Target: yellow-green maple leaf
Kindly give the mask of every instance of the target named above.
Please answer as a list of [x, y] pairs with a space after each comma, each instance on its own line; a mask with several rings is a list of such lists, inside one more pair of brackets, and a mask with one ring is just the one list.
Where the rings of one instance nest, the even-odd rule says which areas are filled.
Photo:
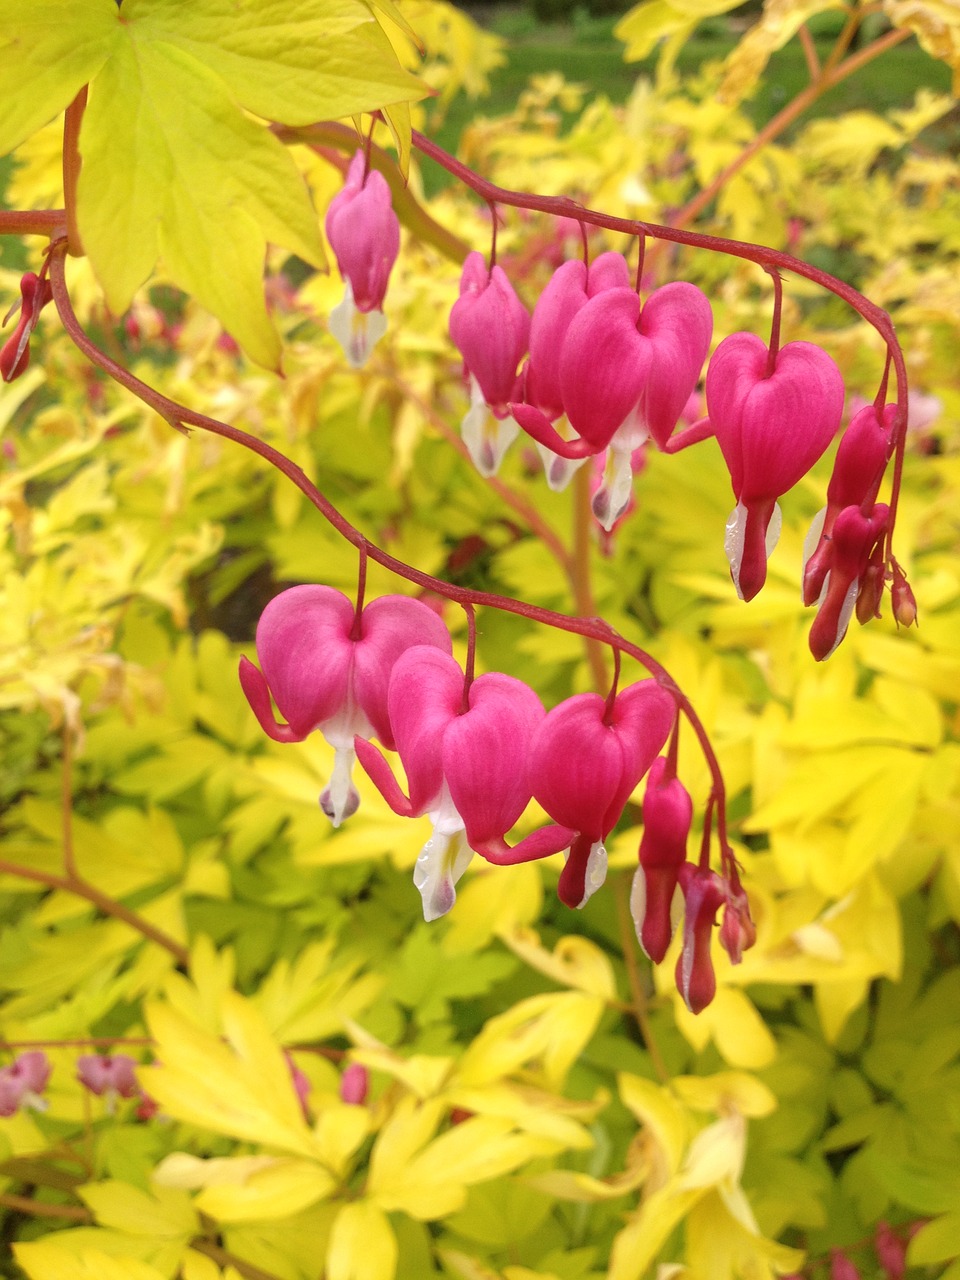
[[278, 367], [280, 342], [266, 311], [261, 280], [266, 242], [279, 244], [318, 266], [324, 260], [317, 222], [303, 179], [278, 139], [246, 113], [293, 125], [387, 107], [423, 96], [420, 83], [400, 66], [385, 35], [362, 0], [301, 0], [294, 8], [280, 0], [200, 0], [187, 6], [175, 0], [126, 0], [121, 9], [109, 0], [78, 6], [66, 0], [18, 0], [0, 45], [0, 96], [0, 152], [10, 150], [66, 107], [84, 83], [90, 83], [89, 101], [80, 134], [81, 172], [76, 203], [80, 236], [113, 311], [124, 312], [161, 255], [169, 276], [219, 318], [255, 361]]

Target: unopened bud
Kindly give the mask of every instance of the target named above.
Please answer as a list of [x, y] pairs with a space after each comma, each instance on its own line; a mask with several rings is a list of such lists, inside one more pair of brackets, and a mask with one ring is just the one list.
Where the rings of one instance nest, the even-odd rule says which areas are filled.
[[831, 1249], [830, 1280], [860, 1280], [860, 1272], [845, 1252], [841, 1249]]
[[369, 1086], [369, 1076], [366, 1067], [358, 1063], [351, 1063], [345, 1069], [341, 1078], [340, 1089], [340, 1097], [343, 1102], [355, 1105], [364, 1105]]
[[901, 569], [895, 564], [891, 595], [893, 614], [898, 625], [907, 627], [913, 624], [917, 618], [917, 606], [914, 594]]
[[874, 1238], [874, 1247], [878, 1262], [889, 1280], [902, 1280], [906, 1270], [906, 1248], [904, 1243], [887, 1222], [881, 1220], [877, 1225]]
[[872, 619], [879, 617], [884, 583], [884, 567], [882, 563], [871, 562], [862, 575], [856, 601], [856, 616], [862, 626]]

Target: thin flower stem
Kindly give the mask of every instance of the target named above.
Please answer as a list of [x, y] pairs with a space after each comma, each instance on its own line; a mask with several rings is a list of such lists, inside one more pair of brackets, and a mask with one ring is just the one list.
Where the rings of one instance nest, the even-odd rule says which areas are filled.
[[64, 871], [67, 879], [74, 880], [78, 877], [73, 840], [72, 821], [73, 797], [72, 774], [72, 742], [69, 724], [65, 718], [63, 726], [63, 751], [61, 771], [61, 822]]
[[466, 616], [468, 632], [467, 650], [465, 666], [465, 674], [462, 701], [461, 713], [465, 714], [469, 709], [469, 703], [470, 689], [474, 678], [476, 646], [476, 612], [472, 604], [466, 603], [462, 605]]
[[104, 914], [123, 922], [173, 955], [178, 964], [185, 967], [189, 960], [189, 950], [138, 914], [117, 901], [77, 874], [63, 876], [4, 860], [0, 861], [0, 874], [7, 874], [39, 883], [51, 889], [58, 889], [82, 898], [94, 905]]
[[720, 840], [725, 840], [725, 787], [718, 759], [705, 728], [691, 702], [667, 670], [642, 648], [626, 640], [600, 618], [570, 616], [501, 595], [457, 587], [421, 571], [392, 556], [366, 539], [289, 458], [277, 449], [249, 433], [176, 403], [145, 383], [104, 353], [87, 335], [74, 312], [66, 283], [64, 265], [64, 241], [51, 245], [50, 277], [54, 300], [65, 329], [79, 350], [93, 363], [155, 411], [173, 427], [182, 431], [187, 424], [238, 444], [263, 459], [287, 477], [345, 540], [358, 547], [366, 540], [369, 556], [378, 564], [401, 577], [456, 603], [493, 607], [566, 632], [618, 648], [641, 664], [673, 698], [693, 728], [712, 778], [711, 797], [718, 807]]
[[54, 210], [0, 210], [0, 235], [39, 235], [48, 237], [53, 241], [66, 235], [66, 211], [61, 209]]
[[68, 252], [73, 256], [82, 256], [84, 252], [76, 219], [77, 197], [77, 186], [82, 163], [78, 145], [80, 128], [87, 100], [87, 86], [83, 86], [66, 109], [64, 123], [62, 164], [64, 196], [67, 227]]
[[276, 1274], [260, 1268], [251, 1263], [245, 1261], [206, 1237], [197, 1237], [190, 1241], [190, 1248], [209, 1257], [222, 1268], [231, 1266], [247, 1280], [280, 1280]]
[[777, 270], [773, 269], [767, 273], [772, 277], [774, 288], [774, 299], [770, 341], [768, 350], [767, 377], [772, 377], [776, 370], [777, 358], [779, 353], [782, 304], [782, 278]]
[[93, 1214], [88, 1209], [78, 1206], [55, 1204], [11, 1193], [2, 1193], [0, 1197], [0, 1205], [15, 1212], [38, 1218], [46, 1218], [88, 1223], [94, 1222]]
[[803, 24], [799, 29], [799, 36], [811, 81], [815, 82], [820, 77], [822, 69], [814, 40], [807, 26]]
[[[594, 619], [597, 612], [592, 590], [591, 575], [591, 555], [593, 532], [589, 465], [575, 471], [571, 487], [573, 507], [573, 562], [571, 580], [575, 612], [582, 618]], [[596, 692], [602, 692], [608, 687], [609, 679], [603, 644], [588, 638], [586, 651]]]
[[631, 1010], [659, 1081], [664, 1084], [668, 1083], [671, 1077], [652, 1029], [649, 1016], [649, 1003], [638, 964], [638, 952], [636, 935], [629, 909], [628, 871], [624, 870], [613, 878], [613, 883], [621, 947], [631, 994]]
[[362, 616], [365, 594], [367, 567], [367, 545], [365, 540], [358, 546], [359, 554], [358, 579], [354, 617], [350, 637], [352, 641], [357, 642], [362, 638]]

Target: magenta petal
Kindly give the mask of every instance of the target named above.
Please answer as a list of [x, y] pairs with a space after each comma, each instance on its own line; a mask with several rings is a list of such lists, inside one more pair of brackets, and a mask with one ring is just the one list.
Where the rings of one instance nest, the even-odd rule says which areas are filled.
[[848, 506], [858, 506], [869, 498], [874, 497], [892, 448], [892, 433], [897, 411], [895, 404], [885, 406], [882, 417], [871, 403], [855, 415], [846, 429], [840, 442], [827, 493], [828, 507], [839, 509]]
[[411, 812], [417, 815], [424, 813], [438, 800], [444, 782], [443, 763], [443, 739], [448, 727], [459, 716], [463, 694], [464, 676], [455, 660], [437, 647], [419, 645], [407, 650], [394, 665], [388, 693], [388, 707], [391, 730], [409, 783]]
[[613, 251], [608, 251], [599, 255], [589, 266], [586, 289], [588, 296], [592, 298], [601, 292], [614, 288], [632, 288], [630, 269], [625, 257], [620, 253]]
[[743, 482], [743, 452], [741, 426], [743, 407], [748, 395], [765, 375], [769, 350], [760, 338], [750, 333], [734, 333], [722, 341], [711, 359], [706, 376], [706, 395], [708, 414], [729, 472], [735, 497], [739, 500]]
[[469, 690], [469, 710], [448, 725], [443, 740], [443, 769], [454, 805], [462, 818], [470, 847], [505, 835], [516, 822], [532, 796], [527, 777], [527, 759], [534, 733], [544, 719], [544, 709], [536, 693], [521, 681], [500, 673], [489, 673], [474, 680]]
[[[355, 608], [341, 592], [325, 586], [303, 585], [284, 591], [267, 605], [257, 626], [256, 645], [264, 678], [282, 716], [286, 719], [295, 738], [280, 738], [287, 741], [301, 739], [340, 709], [348, 697], [354, 646], [350, 638]], [[263, 728], [274, 737], [263, 718], [254, 706]]]
[[677, 705], [673, 697], [653, 679], [645, 679], [629, 686], [620, 692], [615, 699], [611, 724], [624, 747], [624, 772], [619, 789], [605, 818], [606, 830], [610, 831], [619, 819], [624, 806], [633, 790], [655, 762], [657, 755], [664, 746], [676, 720]]
[[712, 311], [706, 295], [694, 285], [684, 282], [673, 282], [662, 287], [650, 295], [641, 312], [639, 331], [652, 345], [653, 353], [648, 376], [640, 398], [640, 406], [643, 419], [659, 447], [664, 448], [697, 385], [709, 349], [713, 325]]
[[594, 455], [600, 451], [598, 447], [583, 439], [564, 440], [540, 410], [529, 404], [510, 404], [510, 410], [514, 419], [531, 438], [551, 451], [561, 457], [577, 460]]
[[605, 827], [605, 818], [621, 790], [624, 765], [623, 746], [617, 733], [603, 722], [606, 701], [598, 694], [586, 693], [568, 698], [549, 712], [537, 732], [530, 751], [529, 766], [534, 796], [556, 823], [586, 834], [589, 842], [602, 839], [610, 828]]
[[472, 253], [466, 258], [461, 279], [460, 296], [451, 311], [449, 326], [451, 338], [463, 357], [466, 368], [476, 379], [489, 406], [499, 413], [513, 399], [518, 367], [527, 349], [530, 321], [529, 314], [501, 268], [496, 266], [488, 273], [482, 254]]
[[388, 595], [373, 600], [363, 611], [361, 619], [361, 635], [354, 647], [353, 687], [357, 701], [384, 746], [393, 750], [395, 746], [388, 713], [388, 689], [393, 667], [403, 652], [417, 645], [430, 645], [449, 655], [452, 651], [452, 642], [445, 624], [435, 611], [421, 601], [398, 595]]
[[399, 815], [405, 817], [418, 816], [424, 811], [414, 807], [409, 798], [405, 796], [388, 763], [378, 748], [368, 741], [358, 736], [354, 740], [354, 748], [360, 764], [392, 810]]
[[575, 830], [551, 824], [531, 833], [511, 848], [502, 837], [478, 842], [474, 850], [493, 865], [514, 865], [550, 856], [570, 847], [577, 834]]
[[526, 370], [524, 399], [552, 421], [563, 413], [563, 404], [560, 386], [560, 359], [563, 340], [573, 318], [587, 302], [587, 268], [582, 262], [576, 260], [563, 263], [553, 275], [537, 301], [532, 314], [529, 339], [530, 357]]
[[629, 288], [613, 288], [597, 294], [576, 315], [568, 328], [561, 356], [560, 381], [564, 409], [572, 427], [598, 451], [608, 445], [613, 435], [637, 403], [647, 376], [652, 353], [649, 344], [642, 341], [637, 326], [640, 310], [639, 297]]
[[343, 278], [350, 281], [355, 305], [361, 313], [381, 309], [391, 271], [399, 251], [399, 221], [393, 209], [389, 186], [381, 173], [371, 168], [364, 181], [365, 158], [359, 150], [352, 159], [344, 188], [332, 199], [326, 214], [325, 229]]

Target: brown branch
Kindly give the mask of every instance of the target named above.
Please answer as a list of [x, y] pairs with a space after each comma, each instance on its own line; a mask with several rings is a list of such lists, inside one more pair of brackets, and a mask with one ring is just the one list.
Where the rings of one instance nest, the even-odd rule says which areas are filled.
[[232, 1266], [247, 1280], [280, 1280], [276, 1274], [262, 1269], [242, 1259], [208, 1239], [204, 1237], [197, 1237], [190, 1241], [190, 1248], [209, 1257], [221, 1267]]
[[186, 967], [189, 960], [189, 950], [134, 911], [120, 903], [79, 875], [59, 875], [0, 859], [0, 874], [7, 874], [39, 883], [51, 889], [58, 889], [87, 900], [104, 914], [123, 922], [148, 939], [167, 950], [181, 967]]
[[811, 81], [816, 81], [821, 75], [821, 66], [815, 43], [807, 25], [803, 24], [799, 29], [799, 36]]
[[19, 1213], [41, 1218], [51, 1218], [86, 1223], [92, 1223], [94, 1219], [92, 1214], [88, 1209], [78, 1206], [55, 1204], [11, 1193], [1, 1193], [0, 1198], [0, 1205]]

